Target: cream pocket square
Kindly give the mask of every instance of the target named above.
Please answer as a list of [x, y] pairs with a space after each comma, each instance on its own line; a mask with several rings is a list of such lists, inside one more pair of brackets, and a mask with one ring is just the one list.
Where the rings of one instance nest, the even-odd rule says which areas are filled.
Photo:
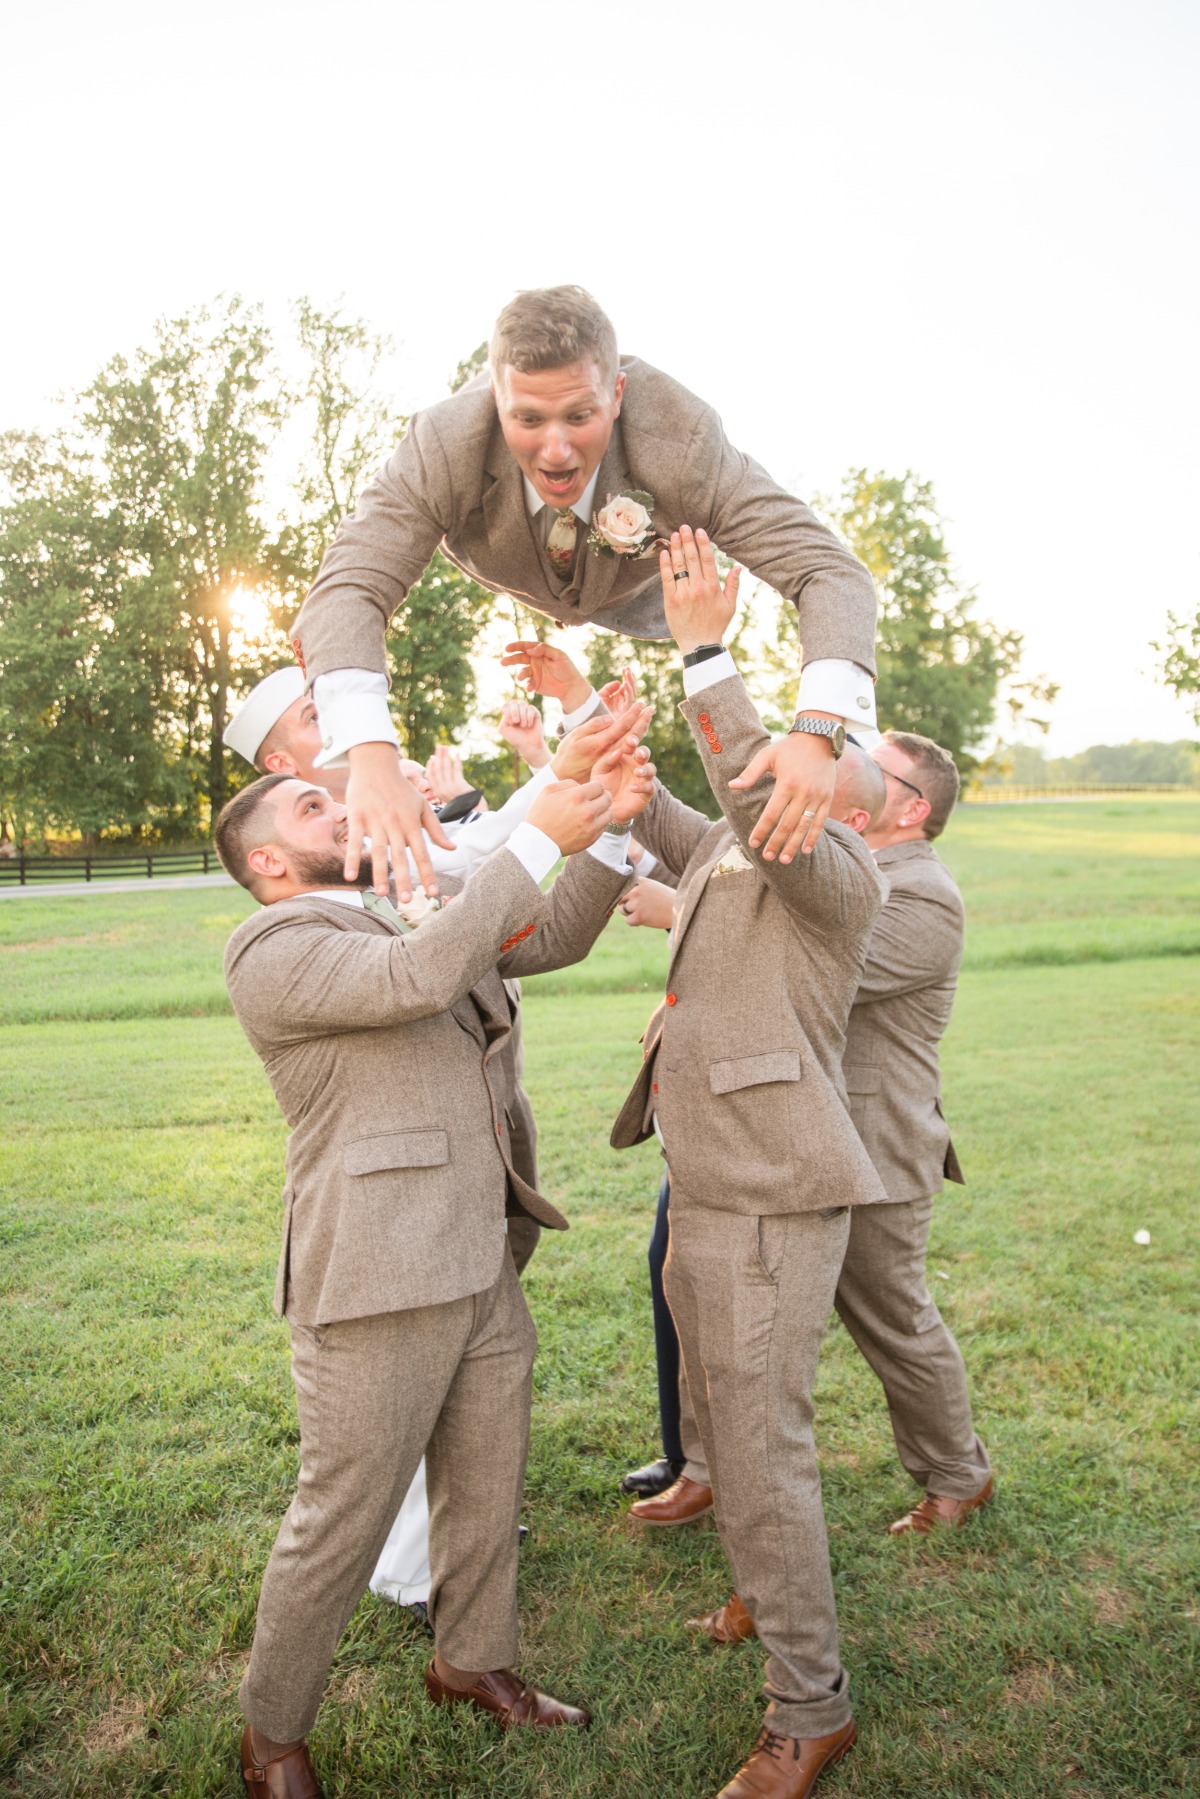
[[715, 864], [711, 872], [713, 876], [720, 876], [744, 871], [753, 872], [753, 865], [746, 856], [740, 845], [735, 845]]

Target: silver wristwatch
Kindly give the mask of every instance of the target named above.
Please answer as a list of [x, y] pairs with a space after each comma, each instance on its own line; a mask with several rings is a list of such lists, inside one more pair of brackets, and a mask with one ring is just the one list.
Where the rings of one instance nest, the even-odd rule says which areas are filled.
[[622, 837], [628, 835], [631, 830], [630, 822], [611, 822], [603, 827], [603, 833], [612, 835], [616, 837]]
[[820, 736], [828, 739], [835, 760], [840, 758], [843, 753], [846, 742], [846, 732], [844, 724], [839, 721], [814, 717], [801, 713], [790, 728], [789, 734], [798, 733]]

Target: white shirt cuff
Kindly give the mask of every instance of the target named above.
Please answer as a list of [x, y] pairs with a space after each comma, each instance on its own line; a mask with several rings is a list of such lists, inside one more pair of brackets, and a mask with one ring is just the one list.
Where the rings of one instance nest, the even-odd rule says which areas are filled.
[[652, 870], [658, 866], [658, 859], [648, 849], [644, 848], [642, 856], [636, 867], [636, 872], [640, 878], [646, 878], [650, 876]]
[[398, 748], [398, 737], [387, 706], [387, 679], [385, 675], [361, 669], [340, 669], [316, 678], [313, 684], [313, 696], [318, 712], [322, 734], [322, 750], [314, 759], [315, 768], [347, 767], [349, 749], [363, 743], [386, 742]]
[[559, 848], [549, 836], [524, 819], [516, 826], [504, 847], [518, 860], [534, 882], [540, 885], [561, 857]]
[[620, 836], [605, 831], [588, 849], [587, 853], [614, 871], [623, 874], [633, 872], [628, 860], [629, 830]]
[[685, 696], [689, 697], [739, 672], [730, 652], [725, 650], [720, 655], [708, 658], [696, 664], [683, 667], [683, 684]]
[[870, 731], [876, 728], [875, 687], [870, 676], [854, 662], [826, 657], [809, 663], [803, 669], [799, 688], [797, 711], [828, 712], [843, 718], [848, 728], [858, 736], [857, 726]]
[[595, 707], [598, 697], [594, 688], [589, 688], [587, 699], [577, 708], [569, 712], [564, 712], [562, 716], [562, 730], [564, 735], [589, 718]]

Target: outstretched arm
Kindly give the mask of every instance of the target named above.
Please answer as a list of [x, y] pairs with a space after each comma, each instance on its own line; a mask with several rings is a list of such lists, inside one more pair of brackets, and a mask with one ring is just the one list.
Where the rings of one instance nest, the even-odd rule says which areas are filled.
[[[836, 824], [821, 832], [798, 860], [775, 853], [769, 840], [763, 848], [762, 812], [775, 784], [768, 757], [773, 745], [727, 652], [722, 651], [693, 666], [694, 676], [681, 710], [691, 726], [715, 798], [761, 875], [789, 906], [820, 928], [830, 929], [861, 921], [864, 905], [868, 916], [878, 908], [882, 886], [867, 848], [846, 827]], [[683, 529], [661, 556], [665, 611], [674, 636], [684, 653], [701, 645], [720, 645], [736, 608], [737, 570], [721, 583], [708, 537]], [[810, 740], [828, 764], [827, 779], [831, 799], [836, 761], [827, 740]], [[719, 678], [710, 681], [705, 672], [715, 670]], [[815, 795], [807, 796], [815, 813]]]

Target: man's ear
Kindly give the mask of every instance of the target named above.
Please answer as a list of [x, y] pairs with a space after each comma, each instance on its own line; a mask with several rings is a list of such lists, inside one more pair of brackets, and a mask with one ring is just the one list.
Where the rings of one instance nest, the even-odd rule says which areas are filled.
[[269, 879], [279, 879], [287, 874], [287, 865], [277, 845], [267, 844], [252, 849], [247, 856], [247, 865], [255, 875]]
[[284, 774], [292, 778], [299, 778], [299, 770], [296, 761], [285, 750], [274, 750], [267, 753], [262, 760], [263, 772]]
[[856, 807], [849, 810], [840, 821], [855, 833], [862, 834], [867, 829], [871, 822], [871, 813], [863, 807]]
[[623, 396], [626, 385], [626, 371], [620, 370], [617, 375], [614, 390], [614, 396], [616, 407], [616, 412], [619, 416]]
[[914, 796], [905, 807], [902, 815], [897, 822], [901, 828], [910, 828], [914, 826], [923, 825], [931, 811], [931, 803], [923, 797], [918, 798]]

